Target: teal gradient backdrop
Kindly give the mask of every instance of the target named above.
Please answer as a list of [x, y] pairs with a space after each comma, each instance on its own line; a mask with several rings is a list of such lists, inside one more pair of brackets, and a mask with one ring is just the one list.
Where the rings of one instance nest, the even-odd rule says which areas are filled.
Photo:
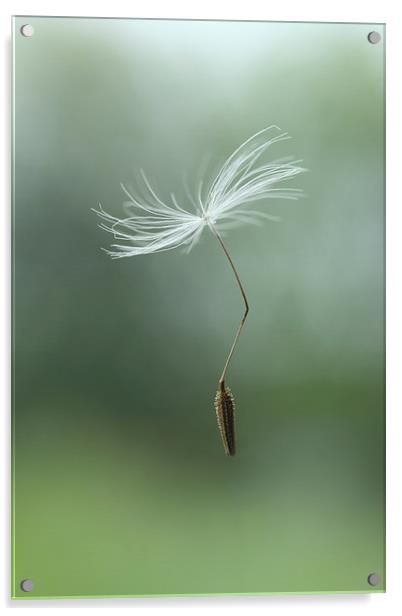
[[[14, 19], [13, 418], [13, 598], [233, 593], [380, 592], [385, 590], [384, 533], [384, 431], [385, 409], [384, 343], [384, 26], [365, 24], [254, 23], [18, 17]], [[177, 251], [113, 261], [99, 249], [110, 242], [90, 209], [99, 203], [119, 217], [124, 196], [119, 183], [133, 181], [135, 170], [143, 167], [165, 197], [173, 190], [184, 204], [183, 176], [192, 183], [207, 155], [215, 166], [252, 133], [274, 122], [294, 137], [273, 147], [272, 158], [290, 155], [302, 158], [309, 172], [292, 182], [308, 194], [302, 201], [260, 201], [261, 208], [282, 217], [282, 222], [237, 228], [226, 239], [249, 296], [251, 310], [227, 381], [236, 396], [238, 453], [232, 460], [224, 456], [213, 407], [216, 384], [243, 307], [237, 287], [215, 238], [207, 232], [189, 256]], [[26, 39], [18, 32], [23, 23], [33, 23], [35, 36]], [[375, 28], [383, 35], [379, 45], [368, 44], [367, 33]], [[26, 578], [34, 580], [34, 591], [24, 594], [19, 583]], [[370, 588], [366, 577], [374, 571], [380, 575], [380, 585]]]

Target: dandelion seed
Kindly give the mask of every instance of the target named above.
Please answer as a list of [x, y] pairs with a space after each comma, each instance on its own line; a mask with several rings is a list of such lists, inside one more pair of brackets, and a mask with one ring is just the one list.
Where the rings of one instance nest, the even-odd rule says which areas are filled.
[[218, 425], [222, 440], [225, 452], [227, 455], [232, 456], [235, 454], [236, 443], [235, 438], [235, 432], [234, 409], [235, 411], [234, 399], [230, 389], [222, 383], [216, 394], [215, 401], [215, 407]]
[[99, 209], [92, 209], [101, 219], [100, 227], [111, 234], [119, 243], [111, 243], [110, 250], [104, 249], [113, 259], [166, 251], [182, 247], [188, 252], [197, 244], [206, 226], [215, 235], [232, 269], [244, 301], [244, 311], [224, 366], [215, 400], [218, 423], [226, 453], [231, 456], [235, 453], [234, 402], [230, 389], [225, 386], [226, 373], [249, 309], [247, 298], [236, 268], [222, 238], [223, 232], [247, 224], [260, 224], [264, 220], [277, 220], [279, 218], [261, 210], [249, 209], [247, 204], [270, 198], [281, 199], [297, 199], [304, 195], [302, 190], [277, 185], [307, 170], [299, 165], [303, 161], [284, 158], [264, 163], [260, 160], [271, 145], [290, 139], [289, 135], [273, 125], [258, 131], [239, 146], [225, 161], [207, 188], [204, 180], [199, 181], [194, 195], [185, 187], [192, 209], [184, 209], [172, 192], [169, 203], [162, 199], [153, 188], [143, 170], [140, 171], [143, 192], [140, 196], [122, 184], [122, 189], [128, 199], [124, 204], [125, 218], [114, 217], [105, 211], [99, 203]]

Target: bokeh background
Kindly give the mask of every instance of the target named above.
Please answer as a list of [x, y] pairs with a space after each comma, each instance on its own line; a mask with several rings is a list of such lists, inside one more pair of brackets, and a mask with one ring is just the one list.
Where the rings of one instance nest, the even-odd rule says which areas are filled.
[[[155, 594], [369, 592], [384, 591], [384, 29], [382, 25], [121, 20], [120, 19], [14, 18], [14, 416], [13, 416], [13, 597], [158, 595]], [[163, 197], [174, 191], [184, 205], [183, 176], [193, 183], [206, 156], [214, 168], [251, 133], [275, 122], [294, 137], [269, 151], [274, 159], [288, 154], [302, 159], [310, 171], [288, 185], [304, 189], [308, 197], [300, 201], [260, 201], [260, 207], [282, 218], [280, 223], [246, 226], [226, 236], [252, 307], [227, 379], [236, 397], [238, 453], [233, 459], [225, 457], [212, 408], [216, 385], [242, 310], [242, 301], [228, 265], [213, 235], [205, 232], [202, 241], [188, 256], [179, 251], [113, 261], [99, 249], [111, 241], [90, 209], [100, 202], [107, 211], [121, 216], [124, 198], [119, 182], [131, 183], [142, 166]], [[26, 22], [34, 24], [33, 38], [22, 38], [18, 28]], [[366, 41], [373, 28], [383, 36], [378, 46]], [[375, 571], [382, 579], [376, 588], [368, 586], [367, 576]], [[22, 593], [21, 579], [33, 579], [33, 593]]]

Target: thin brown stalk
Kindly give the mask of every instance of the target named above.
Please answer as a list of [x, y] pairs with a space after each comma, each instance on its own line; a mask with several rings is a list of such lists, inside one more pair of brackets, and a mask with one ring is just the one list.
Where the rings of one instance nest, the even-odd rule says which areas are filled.
[[232, 357], [239, 337], [245, 321], [249, 311], [249, 305], [243, 286], [239, 277], [239, 275], [231, 257], [220, 235], [215, 228], [211, 224], [211, 229], [217, 238], [227, 258], [235, 276], [238, 285], [244, 302], [245, 309], [243, 314], [230, 350], [226, 360], [224, 368], [221, 376], [219, 382], [220, 385], [224, 384], [228, 367]]

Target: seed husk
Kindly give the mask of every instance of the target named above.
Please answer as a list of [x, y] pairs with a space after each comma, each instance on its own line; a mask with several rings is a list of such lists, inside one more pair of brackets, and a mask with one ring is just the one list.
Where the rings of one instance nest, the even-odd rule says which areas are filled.
[[226, 387], [222, 381], [215, 397], [215, 407], [218, 425], [226, 455], [234, 457], [236, 448], [235, 431], [235, 420], [234, 413], [235, 409], [234, 398], [229, 387]]

